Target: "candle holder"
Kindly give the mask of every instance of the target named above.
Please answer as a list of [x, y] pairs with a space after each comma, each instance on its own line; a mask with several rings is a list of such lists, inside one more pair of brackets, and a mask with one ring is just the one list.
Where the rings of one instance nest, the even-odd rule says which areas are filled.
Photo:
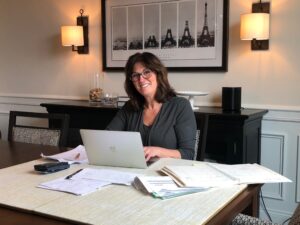
[[101, 102], [102, 100], [103, 94], [103, 90], [101, 89], [99, 84], [100, 82], [99, 80], [100, 78], [98, 73], [96, 73], [93, 78], [92, 85], [92, 89], [90, 89], [89, 94], [89, 100], [92, 102]]
[[105, 105], [117, 106], [118, 98], [118, 94], [116, 93], [103, 93], [102, 99], [102, 103]]

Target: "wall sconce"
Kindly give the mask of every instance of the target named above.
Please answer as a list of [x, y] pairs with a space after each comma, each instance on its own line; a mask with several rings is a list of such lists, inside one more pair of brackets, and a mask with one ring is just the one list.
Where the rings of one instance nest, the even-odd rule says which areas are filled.
[[270, 7], [270, 2], [262, 3], [261, 0], [259, 1], [261, 2], [252, 4], [252, 13], [244, 14], [241, 15], [241, 19], [240, 36], [241, 40], [251, 40], [251, 49], [254, 50], [268, 50], [269, 48], [269, 29]]
[[81, 15], [77, 17], [77, 26], [62, 26], [61, 29], [61, 37], [62, 45], [65, 46], [72, 46], [72, 51], [77, 51], [79, 55], [80, 54], [88, 54], [89, 52], [88, 28], [88, 17], [82, 15], [84, 11], [83, 9], [79, 9], [81, 10], [79, 11]]

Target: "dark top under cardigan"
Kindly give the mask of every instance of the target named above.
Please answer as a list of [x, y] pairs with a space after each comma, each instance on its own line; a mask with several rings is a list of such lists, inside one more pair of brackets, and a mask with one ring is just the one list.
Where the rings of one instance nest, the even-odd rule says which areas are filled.
[[170, 149], [178, 149], [183, 159], [193, 159], [194, 153], [196, 130], [196, 122], [194, 113], [188, 100], [181, 97], [174, 97], [162, 104], [161, 110], [156, 117], [154, 123], [149, 127], [145, 127], [143, 120], [143, 109], [136, 111], [132, 110], [127, 103], [119, 110], [117, 114], [106, 128], [107, 130], [130, 131], [137, 131], [141, 133], [144, 146], [157, 146]]

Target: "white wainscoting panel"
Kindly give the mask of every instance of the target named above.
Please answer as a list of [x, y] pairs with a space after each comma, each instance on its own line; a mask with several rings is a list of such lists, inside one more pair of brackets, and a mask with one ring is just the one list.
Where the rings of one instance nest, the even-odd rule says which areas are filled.
[[[261, 164], [278, 173], [283, 174], [283, 165], [284, 147], [284, 143], [286, 135], [272, 134], [265, 134], [265, 133], [261, 135], [261, 149], [262, 147], [261, 156]], [[268, 184], [264, 185], [262, 189], [264, 198], [265, 197], [272, 198], [274, 199], [281, 200], [283, 199], [283, 187], [282, 183], [277, 183], [275, 184]]]
[[298, 132], [297, 141], [297, 164], [296, 162], [297, 167], [297, 171], [296, 188], [297, 192], [296, 193], [296, 200], [299, 204], [300, 202], [300, 190], [299, 192], [300, 186], [300, 135]]
[[[299, 160], [299, 149], [300, 119], [300, 111], [290, 110], [270, 110], [264, 117], [262, 123], [261, 148], [261, 161], [263, 165], [287, 177], [293, 181], [292, 183], [272, 184], [264, 185], [262, 189], [262, 194], [267, 210], [274, 222], [281, 224], [285, 220], [291, 216], [298, 203], [297, 202], [297, 198], [299, 201], [300, 191], [296, 188], [299, 184], [299, 175], [297, 175]], [[261, 203], [260, 212], [260, 217], [267, 218]]]

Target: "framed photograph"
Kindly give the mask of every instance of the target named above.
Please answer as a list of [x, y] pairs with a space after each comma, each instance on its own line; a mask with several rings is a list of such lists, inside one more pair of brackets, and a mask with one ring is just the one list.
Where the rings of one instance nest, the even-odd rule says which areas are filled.
[[124, 70], [125, 65], [129, 56], [137, 52], [151, 52], [160, 58], [169, 71], [227, 71], [228, 47], [228, 20], [229, 0], [101, 0], [102, 6], [103, 69], [106, 71], [117, 71]]

